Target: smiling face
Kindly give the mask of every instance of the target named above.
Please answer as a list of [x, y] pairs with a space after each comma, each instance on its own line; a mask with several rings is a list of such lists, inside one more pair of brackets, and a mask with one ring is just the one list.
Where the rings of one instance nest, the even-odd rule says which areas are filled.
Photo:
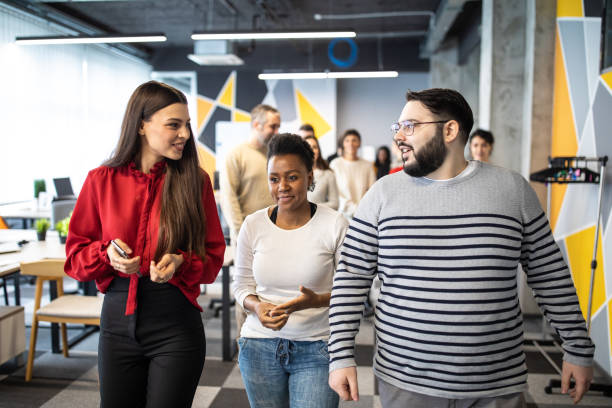
[[307, 204], [307, 189], [313, 180], [313, 173], [308, 171], [306, 166], [297, 154], [285, 154], [271, 157], [268, 162], [268, 182], [270, 194], [282, 212], [290, 212], [298, 210]]
[[142, 154], [143, 160], [149, 161], [154, 163], [164, 158], [175, 160], [181, 159], [186, 142], [191, 136], [189, 125], [189, 114], [186, 104], [178, 103], [174, 103], [159, 110], [152, 115], [149, 120], [143, 120], [139, 129], [139, 134], [141, 138]]
[[[423, 177], [437, 170], [443, 163], [447, 155], [447, 148], [444, 141], [443, 124], [430, 123], [415, 126], [413, 135], [407, 136], [402, 129], [394, 135], [394, 140], [402, 153], [403, 167], [405, 172], [414, 177]], [[408, 101], [402, 111], [398, 122], [409, 120], [415, 123], [430, 122], [439, 120], [420, 102], [416, 101]]]
[[492, 149], [492, 145], [490, 144], [482, 138], [478, 136], [472, 136], [470, 143], [470, 150], [472, 157], [476, 160], [483, 162], [488, 162]]
[[357, 152], [360, 147], [361, 143], [360, 139], [354, 134], [349, 134], [344, 137], [342, 142], [343, 150], [343, 157], [349, 159], [353, 159], [357, 157]]

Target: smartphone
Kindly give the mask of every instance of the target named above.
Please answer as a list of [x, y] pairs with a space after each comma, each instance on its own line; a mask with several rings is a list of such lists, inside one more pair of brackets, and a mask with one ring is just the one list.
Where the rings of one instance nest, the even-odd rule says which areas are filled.
[[113, 240], [111, 240], [111, 244], [113, 245], [115, 249], [120, 255], [122, 257], [126, 259], [129, 259], [129, 255]]
[[[115, 249], [120, 255], [122, 257], [126, 259], [128, 259], [130, 258], [128, 254], [113, 240], [110, 240], [111, 243]], [[142, 275], [139, 270], [136, 273], [138, 277], [142, 277]]]

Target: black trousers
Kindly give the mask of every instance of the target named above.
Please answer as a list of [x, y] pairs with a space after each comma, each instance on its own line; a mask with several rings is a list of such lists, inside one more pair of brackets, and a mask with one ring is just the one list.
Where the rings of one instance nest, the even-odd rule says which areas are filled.
[[188, 301], [178, 288], [170, 284], [152, 283], [147, 276], [139, 279], [137, 312], [133, 315], [125, 316], [129, 279], [115, 278], [105, 296], [102, 312], [98, 355], [101, 401], [101, 408], [122, 408], [191, 407], [195, 392], [204, 366], [206, 345], [200, 312]]

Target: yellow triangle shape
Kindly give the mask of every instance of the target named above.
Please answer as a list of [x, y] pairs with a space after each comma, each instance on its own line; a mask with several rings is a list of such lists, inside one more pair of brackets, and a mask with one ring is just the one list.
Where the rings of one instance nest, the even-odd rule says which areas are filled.
[[612, 71], [610, 71], [606, 73], [601, 75], [602, 78], [611, 90], [612, 88]]
[[[595, 225], [567, 237], [565, 241], [567, 249], [568, 260], [582, 312], [586, 320], [590, 286], [591, 264], [594, 243]], [[600, 233], [598, 242], [597, 261], [597, 267], [595, 271], [595, 279], [593, 292], [592, 311], [592, 317], [605, 302], [605, 284], [603, 274], [602, 238]]]
[[232, 120], [236, 122], [250, 122], [251, 118], [250, 114], [244, 113], [237, 110], [233, 110], [232, 112], [233, 116]]
[[308, 123], [312, 125], [315, 131], [315, 134], [318, 138], [322, 136], [332, 129], [328, 123], [317, 111], [313, 106], [305, 97], [300, 91], [296, 89], [298, 104], [299, 115], [301, 123]]
[[224, 105], [230, 108], [234, 108], [234, 88], [235, 76], [232, 72], [226, 83], [217, 100], [219, 104]]
[[213, 177], [216, 166], [216, 157], [211, 153], [204, 147], [198, 143], [196, 143], [198, 155], [199, 164], [202, 169], [211, 177], [211, 182], [214, 181]]
[[203, 124], [212, 110], [214, 104], [198, 96], [197, 101], [197, 133], [199, 134]]

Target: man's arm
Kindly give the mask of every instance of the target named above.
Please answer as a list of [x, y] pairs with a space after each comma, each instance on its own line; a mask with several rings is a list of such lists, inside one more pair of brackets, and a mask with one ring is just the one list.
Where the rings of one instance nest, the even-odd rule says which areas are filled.
[[378, 248], [378, 235], [377, 224], [378, 216], [375, 195], [371, 192], [364, 197], [360, 204], [356, 214], [351, 222], [343, 244], [340, 250], [340, 258], [334, 280], [330, 303], [329, 321], [330, 325], [330, 336], [328, 348], [330, 355], [330, 385], [343, 399], [349, 397], [356, 400], [358, 396], [354, 353], [355, 337], [358, 332], [366, 298], [376, 271]]
[[[576, 404], [588, 389], [593, 376], [592, 363], [594, 346], [587, 333], [585, 321], [582, 314], [571, 275], [560, 250], [554, 239], [546, 216], [542, 210], [535, 194], [526, 181], [522, 179], [523, 185], [523, 236], [521, 252], [521, 264], [527, 276], [527, 283], [533, 291], [536, 300], [544, 315], [561, 339], [564, 352], [563, 360], [562, 393], [569, 393]], [[570, 378], [575, 379], [576, 387], [569, 391]]]
[[238, 199], [239, 189], [241, 174], [240, 164], [237, 155], [237, 151], [232, 151], [226, 158], [224, 167], [225, 171], [220, 174], [221, 207], [223, 214], [226, 218], [228, 224], [233, 231], [237, 234], [245, 217]]

